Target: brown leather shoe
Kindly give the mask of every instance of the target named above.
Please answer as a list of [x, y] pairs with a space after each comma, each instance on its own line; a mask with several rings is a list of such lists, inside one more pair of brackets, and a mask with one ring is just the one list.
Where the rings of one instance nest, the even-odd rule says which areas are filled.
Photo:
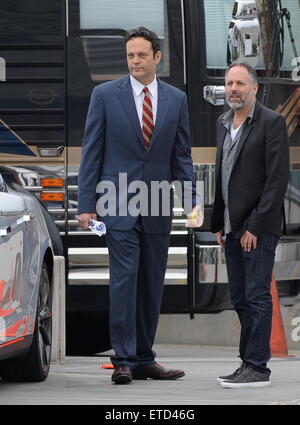
[[120, 366], [116, 366], [111, 378], [112, 381], [116, 384], [128, 384], [132, 382], [132, 375], [130, 366], [126, 365], [118, 365]]
[[175, 380], [185, 375], [185, 372], [181, 370], [169, 369], [167, 369], [160, 365], [156, 363], [154, 364], [146, 367], [140, 370], [132, 372], [132, 378], [135, 379], [145, 379], [149, 378], [157, 380]]

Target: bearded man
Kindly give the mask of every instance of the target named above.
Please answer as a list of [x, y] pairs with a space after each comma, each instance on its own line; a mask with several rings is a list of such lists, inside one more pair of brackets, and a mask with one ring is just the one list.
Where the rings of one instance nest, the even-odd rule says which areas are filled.
[[211, 221], [211, 230], [215, 235], [220, 246], [225, 249], [225, 254], [231, 300], [238, 315], [241, 326], [239, 352], [242, 363], [238, 369], [230, 375], [217, 377], [218, 382], [225, 388], [262, 387], [270, 384], [270, 369], [266, 366], [270, 358], [270, 340], [272, 320], [272, 300], [270, 289], [276, 248], [283, 224], [284, 195], [287, 187], [289, 171], [289, 160], [288, 137], [284, 117], [264, 106], [256, 99], [258, 88], [256, 71], [246, 63], [235, 63], [226, 70], [225, 79], [226, 101], [230, 107], [229, 111], [219, 117], [217, 125], [216, 192]]

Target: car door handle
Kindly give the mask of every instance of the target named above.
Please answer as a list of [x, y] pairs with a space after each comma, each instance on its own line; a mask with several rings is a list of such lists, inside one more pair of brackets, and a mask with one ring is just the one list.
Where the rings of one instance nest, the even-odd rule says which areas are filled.
[[25, 214], [18, 219], [17, 220], [16, 222], [6, 227], [4, 227], [0, 228], [0, 236], [6, 236], [16, 227], [21, 224], [25, 222], [29, 222], [32, 219], [36, 217], [36, 216], [30, 213], [26, 214]]
[[0, 236], [7, 236], [9, 232], [10, 234], [11, 230], [11, 226], [7, 226], [7, 227], [0, 228]]

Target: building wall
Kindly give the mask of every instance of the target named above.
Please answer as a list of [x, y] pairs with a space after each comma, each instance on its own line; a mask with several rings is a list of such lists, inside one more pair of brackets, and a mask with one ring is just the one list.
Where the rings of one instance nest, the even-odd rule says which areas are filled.
[[[234, 311], [225, 311], [221, 313], [205, 315], [196, 315], [192, 321], [188, 315], [162, 315], [161, 314], [155, 343], [208, 345], [217, 346], [238, 346], [240, 327], [237, 315]], [[300, 302], [292, 306], [281, 306], [281, 314], [285, 330], [285, 335], [288, 347], [288, 350], [300, 350]]]

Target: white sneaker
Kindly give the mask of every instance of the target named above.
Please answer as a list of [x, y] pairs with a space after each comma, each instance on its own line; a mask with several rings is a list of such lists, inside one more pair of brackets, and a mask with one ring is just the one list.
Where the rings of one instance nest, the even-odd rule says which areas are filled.
[[251, 367], [252, 366], [247, 365], [244, 369], [239, 372], [234, 378], [222, 381], [221, 386], [225, 388], [260, 388], [265, 387], [270, 385], [270, 372], [266, 371], [267, 372], [260, 372]]

